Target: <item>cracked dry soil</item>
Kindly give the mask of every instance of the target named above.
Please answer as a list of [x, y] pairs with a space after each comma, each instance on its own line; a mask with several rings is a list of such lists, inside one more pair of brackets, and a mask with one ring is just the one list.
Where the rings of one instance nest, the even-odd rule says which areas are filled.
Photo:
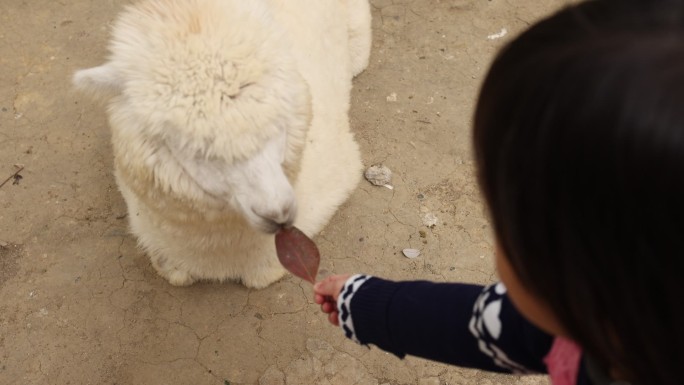
[[[25, 165], [21, 179], [0, 187], [0, 384], [256, 384], [267, 385], [346, 384], [418, 384], [422, 385], [495, 384], [546, 384], [544, 378], [495, 375], [451, 367], [414, 358], [400, 360], [377, 349], [366, 349], [344, 339], [340, 331], [328, 325], [313, 300], [310, 285], [290, 276], [262, 291], [250, 291], [239, 285], [204, 283], [185, 288], [172, 287], [155, 274], [146, 258], [126, 231], [125, 206], [114, 182], [108, 130], [104, 110], [71, 90], [69, 79], [74, 70], [103, 62], [109, 26], [126, 0], [95, 1], [2, 0], [0, 8], [0, 181], [13, 174], [15, 164]], [[559, 0], [373, 0], [374, 40], [370, 67], [355, 80], [350, 118], [367, 166], [381, 162], [394, 170], [393, 190], [363, 182], [317, 239], [322, 255], [322, 272], [364, 272], [390, 278], [488, 283], [494, 281], [492, 234], [476, 184], [470, 143], [471, 114], [478, 87], [496, 50], [526, 26], [564, 4]], [[421, 255], [412, 261], [400, 255], [403, 248], [419, 248]], [[436, 218], [436, 226], [426, 227], [423, 220]]]

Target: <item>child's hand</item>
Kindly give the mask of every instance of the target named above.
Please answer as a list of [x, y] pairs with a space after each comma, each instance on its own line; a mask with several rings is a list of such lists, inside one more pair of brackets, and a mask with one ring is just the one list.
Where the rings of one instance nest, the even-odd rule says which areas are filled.
[[317, 304], [321, 305], [321, 310], [328, 315], [328, 319], [330, 323], [336, 326], [339, 326], [337, 305], [337, 299], [347, 280], [351, 275], [347, 274], [343, 275], [332, 275], [315, 284], [313, 288], [315, 294], [314, 299]]

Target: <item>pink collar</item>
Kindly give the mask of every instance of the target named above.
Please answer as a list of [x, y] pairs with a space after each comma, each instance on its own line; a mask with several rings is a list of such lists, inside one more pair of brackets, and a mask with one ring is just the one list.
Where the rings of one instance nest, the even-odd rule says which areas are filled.
[[579, 371], [582, 352], [581, 348], [573, 341], [562, 337], [555, 337], [551, 350], [544, 359], [551, 381], [553, 385], [576, 385]]

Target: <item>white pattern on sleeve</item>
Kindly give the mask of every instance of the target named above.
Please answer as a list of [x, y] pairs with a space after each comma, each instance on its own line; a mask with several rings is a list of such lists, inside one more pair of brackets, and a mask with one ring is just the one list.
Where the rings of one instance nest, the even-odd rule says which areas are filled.
[[510, 370], [514, 373], [523, 374], [534, 372], [509, 358], [506, 353], [499, 348], [496, 343], [502, 332], [503, 326], [500, 319], [500, 313], [502, 306], [502, 302], [501, 298], [506, 292], [506, 287], [501, 283], [499, 283], [485, 288], [476, 301], [473, 310], [473, 314], [469, 324], [469, 329], [471, 333], [477, 340], [480, 351], [492, 358], [495, 364], [503, 368]]
[[360, 344], [360, 343], [355, 334], [350, 305], [353, 297], [356, 292], [371, 276], [358, 274], [350, 277], [346, 282], [338, 298], [338, 318], [340, 326], [343, 328], [346, 337]]

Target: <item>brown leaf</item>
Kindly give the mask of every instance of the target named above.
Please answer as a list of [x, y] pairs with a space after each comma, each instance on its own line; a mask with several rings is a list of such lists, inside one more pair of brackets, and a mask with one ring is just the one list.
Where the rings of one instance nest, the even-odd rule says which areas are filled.
[[280, 262], [284, 267], [294, 275], [315, 284], [317, 274], [320, 261], [320, 253], [314, 242], [296, 227], [292, 227], [279, 230], [276, 234], [275, 240], [277, 255]]

